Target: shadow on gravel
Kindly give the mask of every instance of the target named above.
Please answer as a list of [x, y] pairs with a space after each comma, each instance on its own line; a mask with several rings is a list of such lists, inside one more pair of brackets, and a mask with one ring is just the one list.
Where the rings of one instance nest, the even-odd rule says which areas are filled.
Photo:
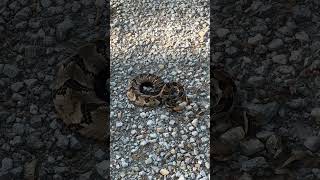
[[[319, 125], [318, 121], [319, 117], [319, 102], [317, 98], [319, 93], [319, 55], [320, 41], [319, 37], [320, 15], [318, 11], [320, 7], [319, 1], [313, 0], [298, 1], [292, 0], [262, 1], [255, 0], [227, 1], [211, 1], [210, 34], [211, 94], [211, 121], [210, 170], [212, 179], [296, 179], [320, 179], [320, 173], [319, 165], [320, 159], [319, 152], [320, 148]], [[220, 78], [217, 67], [224, 70], [228, 77], [232, 78], [237, 89], [230, 92], [226, 79]], [[231, 110], [230, 101], [234, 101]]]
[[57, 116], [52, 101], [52, 84], [56, 75], [57, 65], [74, 53], [77, 48], [85, 43], [94, 39], [109, 36], [109, 16], [108, 1], [82, 1], [44, 0], [27, 1], [5, 0], [0, 2], [0, 133], [0, 156], [1, 162], [0, 179], [105, 179], [101, 177], [109, 175], [109, 152], [108, 145], [99, 145], [94, 141], [84, 138], [67, 128]]

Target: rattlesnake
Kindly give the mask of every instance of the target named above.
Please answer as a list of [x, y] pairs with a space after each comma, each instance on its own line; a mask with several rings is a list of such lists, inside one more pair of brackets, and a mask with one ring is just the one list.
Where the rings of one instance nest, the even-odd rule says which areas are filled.
[[164, 104], [171, 109], [176, 112], [182, 111], [185, 105], [189, 102], [186, 95], [183, 85], [177, 82], [164, 83], [162, 79], [158, 76], [153, 74], [140, 74], [130, 80], [127, 91], [127, 96], [130, 101], [139, 106], [154, 107], [159, 105]]
[[109, 136], [107, 136], [108, 124], [108, 97], [105, 84], [107, 80], [107, 75], [109, 67], [106, 42], [105, 40], [95, 40], [80, 47], [77, 52], [63, 62], [59, 67], [56, 79], [53, 85], [53, 100], [55, 108], [59, 116], [67, 126], [76, 128], [78, 132], [84, 136], [98, 140], [103, 141]]

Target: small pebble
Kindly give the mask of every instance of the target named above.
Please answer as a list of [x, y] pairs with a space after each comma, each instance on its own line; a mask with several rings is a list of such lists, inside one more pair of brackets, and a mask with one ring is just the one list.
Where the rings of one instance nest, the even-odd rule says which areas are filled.
[[165, 176], [169, 175], [169, 171], [166, 169], [161, 169], [160, 172], [161, 175]]

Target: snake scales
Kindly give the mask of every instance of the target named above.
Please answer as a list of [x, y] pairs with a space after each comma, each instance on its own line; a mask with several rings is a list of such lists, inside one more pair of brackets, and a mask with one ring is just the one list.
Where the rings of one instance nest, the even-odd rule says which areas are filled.
[[188, 100], [184, 88], [180, 83], [176, 82], [164, 83], [160, 77], [153, 74], [140, 74], [130, 80], [127, 91], [127, 96], [130, 101], [139, 106], [154, 107], [159, 105], [164, 104], [171, 109], [176, 112], [183, 110], [183, 108], [188, 102]]
[[82, 135], [99, 141], [103, 141], [107, 138], [108, 122], [108, 97], [106, 87], [107, 76], [109, 63], [108, 61], [106, 41], [102, 40], [97, 40], [86, 44], [79, 48], [79, 50], [73, 55], [64, 61], [63, 61], [58, 70], [56, 79], [53, 85], [53, 100], [55, 108], [59, 116], [67, 126], [74, 128]]

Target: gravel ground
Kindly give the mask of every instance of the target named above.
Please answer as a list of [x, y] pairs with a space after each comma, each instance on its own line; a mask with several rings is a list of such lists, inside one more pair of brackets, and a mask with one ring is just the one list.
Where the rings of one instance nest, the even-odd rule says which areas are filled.
[[[249, 112], [260, 116], [260, 121], [251, 134], [240, 138], [233, 138], [239, 145], [229, 161], [221, 163], [216, 162], [211, 166], [212, 174], [211, 179], [225, 179], [227, 173], [229, 179], [251, 179], [287, 179], [280, 176], [274, 176], [274, 169], [285, 161], [292, 151], [300, 150], [313, 155], [313, 161], [319, 160], [320, 155], [319, 106], [319, 89], [320, 85], [319, 58], [320, 38], [319, 34], [320, 20], [320, 1], [312, 0], [295, 1], [291, 0], [263, 1], [256, 0], [242, 1], [229, 0], [227, 1], [214, 1], [211, 5], [211, 60], [212, 64], [221, 63], [235, 77], [238, 89], [239, 105]], [[292, 163], [288, 167], [296, 179], [320, 179], [320, 173], [319, 164], [313, 167], [300, 162]], [[233, 133], [239, 133], [241, 128], [233, 129]]]
[[[128, 1], [124, 3], [117, 1], [111, 1], [111, 7], [114, 11], [112, 15], [111, 30], [111, 131], [111, 179], [161, 179], [165, 176], [170, 179], [209, 179], [209, 173], [209, 62], [209, 2], [200, 0], [194, 1], [140, 1]], [[128, 102], [126, 95], [126, 89], [129, 79], [140, 73], [153, 73], [159, 75], [166, 81], [178, 81], [184, 84], [187, 94], [192, 102], [182, 113], [171, 113], [166, 107], [146, 108], [138, 107]]]
[[[111, 167], [113, 179], [162, 179], [165, 174], [168, 179], [208, 179], [209, 121], [208, 103], [209, 65], [208, 34], [209, 2], [150, 1], [136, 2], [112, 2], [111, 63], [111, 108]], [[301, 150], [313, 155], [313, 159], [319, 159], [320, 149], [320, 103], [319, 99], [320, 73], [319, 48], [320, 4], [318, 0], [279, 0], [269, 1], [247, 0], [217, 0], [211, 2], [210, 31], [212, 37], [210, 41], [210, 58], [212, 64], [221, 63], [235, 77], [238, 90], [239, 106], [245, 108], [249, 113], [258, 114], [261, 118], [258, 126], [247, 136], [233, 139], [239, 145], [229, 161], [212, 163], [210, 170], [212, 174], [211, 179], [286, 179], [273, 174], [274, 166], [280, 163], [281, 156], [286, 159], [292, 150]], [[104, 1], [90, 1], [82, 0], [70, 2], [63, 0], [1, 0], [0, 5], [0, 157], [1, 162], [0, 179], [25, 179], [33, 173], [41, 179], [103, 179], [108, 173], [109, 163], [108, 150], [104, 147], [87, 140], [65, 128], [56, 116], [51, 99], [51, 85], [54, 79], [57, 64], [71, 54], [75, 48], [87, 41], [108, 34], [106, 22], [108, 11], [104, 10], [98, 26], [95, 25], [97, 9], [103, 9]], [[164, 107], [158, 107], [153, 109], [141, 108], [131, 105], [125, 97], [125, 89], [129, 78], [144, 72], [152, 72], [159, 75], [167, 81], [178, 81], [184, 84], [192, 103], [183, 113], [171, 113]], [[297, 163], [290, 168], [296, 179], [305, 180], [320, 179], [320, 166], [309, 167], [302, 163]], [[242, 127], [234, 127], [226, 132], [238, 133]], [[276, 152], [282, 149], [287, 156], [282, 154], [275, 156]]]
[[[97, 37], [102, 37], [108, 34], [106, 18], [109, 13], [103, 6], [108, 2], [102, 1], [87, 1], [83, 0], [70, 2], [62, 0], [1, 0], [0, 5], [0, 133], [0, 179], [34, 179], [33, 174], [41, 179], [102, 179], [109, 166], [107, 158], [109, 153], [105, 148], [83, 138], [65, 128], [62, 122], [56, 116], [51, 97], [51, 85], [54, 79], [58, 63], [62, 61], [72, 53], [74, 49], [86, 42]], [[97, 9], [101, 9], [102, 15], [96, 26], [95, 22]]]

